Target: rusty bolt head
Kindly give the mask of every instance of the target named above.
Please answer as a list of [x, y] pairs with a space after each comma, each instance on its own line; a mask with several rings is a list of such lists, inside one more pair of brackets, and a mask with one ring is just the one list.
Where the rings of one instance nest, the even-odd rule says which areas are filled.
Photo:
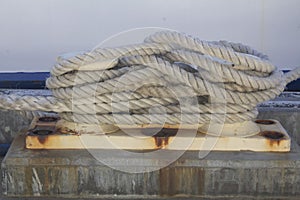
[[41, 130], [36, 130], [32, 131], [32, 134], [35, 135], [49, 135], [53, 133], [53, 131], [52, 130], [40, 129]]
[[275, 121], [271, 120], [258, 119], [260, 120], [256, 120], [254, 121], [258, 124], [267, 125], [275, 124]]
[[40, 122], [54, 122], [58, 121], [59, 118], [57, 117], [41, 117], [37, 120]]
[[274, 140], [280, 140], [284, 138], [284, 134], [280, 132], [274, 131], [263, 131], [258, 134], [266, 138]]

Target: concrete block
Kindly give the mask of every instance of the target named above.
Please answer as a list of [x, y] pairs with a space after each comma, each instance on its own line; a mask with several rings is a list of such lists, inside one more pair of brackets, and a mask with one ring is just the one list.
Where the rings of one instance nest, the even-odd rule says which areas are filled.
[[[112, 155], [101, 162], [92, 157], [87, 150], [29, 150], [24, 148], [24, 136], [19, 136], [15, 140], [2, 163], [2, 187], [4, 195], [11, 196], [67, 197], [71, 198], [98, 197], [133, 196], [137, 198], [165, 198], [182, 196], [187, 197], [218, 197], [239, 196], [257, 196], [283, 198], [288, 197], [293, 198], [300, 195], [300, 149], [296, 142], [292, 143], [292, 151], [287, 153], [260, 153], [247, 151], [243, 152], [211, 152], [203, 159], [199, 159], [197, 151], [187, 151], [176, 161], [170, 165], [155, 171], [151, 171], [153, 163], [158, 162], [160, 158], [145, 159], [141, 160], [121, 154], [117, 155], [108, 150], [103, 150]], [[111, 158], [117, 160], [116, 165], [129, 167], [142, 166], [152, 172], [130, 173], [120, 171], [105, 165]]]
[[[85, 150], [32, 150], [24, 149], [24, 138], [16, 136], [22, 128], [27, 128], [33, 117], [23, 115], [16, 111], [0, 111], [0, 143], [9, 143], [15, 138], [14, 142], [2, 163], [2, 191], [8, 197], [0, 197], [10, 199], [14, 196], [24, 199], [34, 196], [38, 198], [55, 199], [60, 197], [72, 199], [93, 198], [118, 198], [139, 199], [143, 198], [156, 199], [167, 199], [171, 198], [180, 199], [184, 198], [189, 199], [240, 199], [244, 200], [265, 199], [299, 199], [300, 193], [300, 149], [298, 145], [300, 141], [300, 125], [299, 121], [300, 117], [299, 98], [291, 98], [283, 93], [283, 96], [259, 106], [259, 119], [277, 119], [292, 137], [292, 145], [291, 152], [285, 153], [257, 153], [248, 151], [236, 152], [212, 152], [203, 159], [199, 159], [197, 151], [187, 151], [179, 159], [169, 166], [156, 171], [141, 173], [127, 173], [113, 169], [96, 160]], [[121, 166], [140, 167], [151, 170], [153, 163], [160, 162], [161, 158], [141, 160], [133, 157], [127, 157], [122, 154], [118, 155], [114, 154], [109, 150], [105, 150], [108, 156], [105, 162], [109, 163], [112, 159], [114, 164]]]

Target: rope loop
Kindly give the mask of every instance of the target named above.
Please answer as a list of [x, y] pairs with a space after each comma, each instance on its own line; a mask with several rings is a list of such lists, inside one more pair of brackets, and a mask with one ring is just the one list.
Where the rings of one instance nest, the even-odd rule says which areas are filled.
[[286, 84], [300, 77], [300, 67], [284, 75], [269, 61], [267, 56], [243, 44], [224, 41], [205, 41], [179, 32], [163, 31], [149, 36], [140, 44], [111, 48], [98, 48], [92, 51], [59, 57], [51, 71], [51, 75], [46, 82], [47, 87], [52, 91], [52, 96], [17, 96], [5, 94], [0, 95], [0, 108], [7, 109], [35, 111], [51, 111], [59, 113], [60, 117], [66, 121], [87, 124], [147, 124], [156, 123], [179, 124], [183, 122], [187, 124], [208, 123], [212, 120], [216, 122], [235, 123], [254, 119], [257, 115], [256, 105], [262, 102], [274, 98], [284, 90]]

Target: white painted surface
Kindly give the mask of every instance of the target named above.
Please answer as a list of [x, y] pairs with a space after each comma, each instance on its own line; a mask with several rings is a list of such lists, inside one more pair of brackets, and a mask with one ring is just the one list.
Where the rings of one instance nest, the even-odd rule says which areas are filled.
[[0, 0], [0, 71], [49, 71], [58, 55], [68, 52], [91, 49], [108, 37], [128, 29], [144, 27], [161, 27], [173, 29], [197, 36], [206, 40], [218, 40], [222, 39], [245, 43], [269, 55], [274, 64], [282, 68], [291, 68], [300, 66], [300, 0], [294, 0], [162, 0], [53, 0]]

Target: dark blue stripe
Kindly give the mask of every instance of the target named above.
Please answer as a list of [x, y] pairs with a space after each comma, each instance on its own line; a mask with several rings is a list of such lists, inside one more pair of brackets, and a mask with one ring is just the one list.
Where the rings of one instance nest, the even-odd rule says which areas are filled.
[[[300, 79], [293, 81], [286, 86], [285, 91], [300, 91]], [[290, 71], [291, 70], [282, 70], [284, 74], [285, 73], [286, 73]]]
[[50, 76], [50, 72], [18, 72], [16, 73], [0, 73], [0, 88], [13, 89], [44, 89], [45, 87], [45, 80]]
[[16, 73], [0, 73], [0, 81], [28, 81], [32, 80], [39, 81], [44, 81], [48, 76], [49, 78], [50, 74], [49, 72], [18, 72]]
[[0, 156], [3, 156], [1, 157], [5, 156], [10, 146], [10, 144], [5, 143], [1, 143], [0, 146]]
[[[44, 89], [45, 87], [45, 80], [50, 76], [50, 72], [25, 72], [19, 72], [15, 73], [0, 73], [0, 88], [3, 89]], [[294, 81], [287, 85], [285, 91], [300, 91], [300, 79]], [[283, 70], [284, 74], [290, 70]]]

